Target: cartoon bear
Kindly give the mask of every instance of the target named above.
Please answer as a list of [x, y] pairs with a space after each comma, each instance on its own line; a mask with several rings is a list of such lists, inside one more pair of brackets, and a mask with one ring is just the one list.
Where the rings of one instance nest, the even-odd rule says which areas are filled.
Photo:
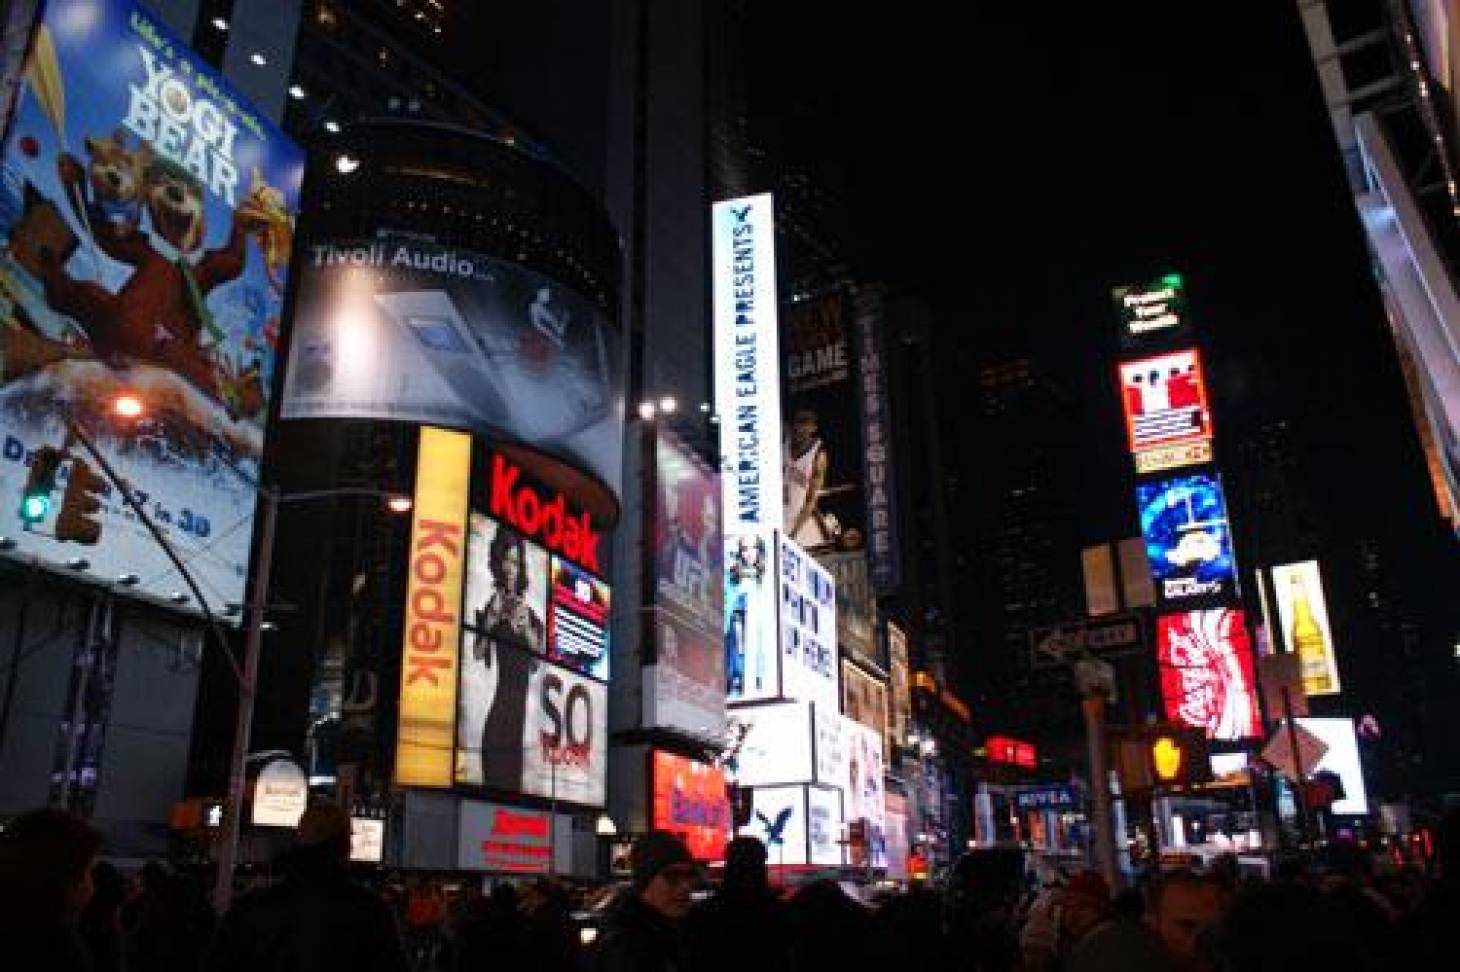
[[[121, 232], [113, 225], [91, 227], [94, 240], [113, 258], [134, 268], [132, 274], [114, 294], [96, 282], [73, 279], [56, 256], [42, 260], [40, 277], [50, 306], [76, 319], [85, 330], [99, 358], [117, 367], [129, 360], [147, 362], [170, 369], [234, 411], [239, 404], [261, 398], [226, 386], [247, 377], [232, 376], [203, 345], [205, 335], [216, 345], [222, 338], [205, 300], [214, 288], [240, 277], [244, 267], [246, 234], [258, 229], [258, 221], [241, 205], [234, 213], [228, 236], [221, 246], [199, 253], [206, 231], [202, 185], [186, 169], [169, 160], [154, 158], [147, 165], [140, 193], [149, 231]], [[61, 175], [69, 196], [77, 192], [81, 174], [75, 166], [62, 166]]]
[[88, 137], [85, 141], [88, 159], [85, 166], [71, 153], [62, 153], [57, 159], [58, 177], [66, 191], [67, 201], [79, 225], [87, 229], [95, 245], [115, 259], [119, 259], [113, 252], [119, 241], [139, 233], [143, 212], [142, 196], [147, 170], [153, 157], [149, 145], [140, 142], [136, 149], [128, 148], [126, 135], [119, 130], [107, 138]]

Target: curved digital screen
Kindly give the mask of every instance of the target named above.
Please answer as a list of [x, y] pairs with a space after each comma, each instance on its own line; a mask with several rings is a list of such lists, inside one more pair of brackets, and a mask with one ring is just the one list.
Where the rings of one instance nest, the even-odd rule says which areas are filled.
[[443, 425], [538, 446], [576, 462], [619, 491], [623, 410], [618, 333], [592, 303], [550, 278], [507, 261], [405, 235], [382, 234], [372, 239], [323, 241], [309, 247], [304, 261], [290, 362], [281, 410], [284, 418], [369, 418]]

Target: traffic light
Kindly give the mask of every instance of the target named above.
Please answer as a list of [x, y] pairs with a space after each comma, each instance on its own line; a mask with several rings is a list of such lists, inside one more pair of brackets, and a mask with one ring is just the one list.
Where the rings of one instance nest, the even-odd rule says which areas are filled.
[[30, 526], [39, 523], [48, 515], [51, 505], [51, 495], [55, 487], [56, 475], [60, 464], [65, 457], [65, 451], [46, 445], [34, 451], [19, 509], [21, 520]]
[[72, 460], [71, 470], [55, 525], [55, 539], [89, 545], [98, 543], [102, 528], [98, 515], [102, 505], [99, 497], [107, 492], [108, 487], [103, 479], [89, 464], [79, 458]]
[[1188, 786], [1211, 781], [1210, 762], [1204, 732], [1200, 729], [1167, 725], [1120, 727], [1111, 729], [1112, 763], [1118, 774], [1124, 792], [1144, 791], [1156, 787], [1168, 788]]

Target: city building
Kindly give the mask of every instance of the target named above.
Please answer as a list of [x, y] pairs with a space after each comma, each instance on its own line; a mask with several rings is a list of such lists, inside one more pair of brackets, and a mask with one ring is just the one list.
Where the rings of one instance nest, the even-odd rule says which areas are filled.
[[1372, 262], [1407, 388], [1439, 515], [1460, 528], [1460, 359], [1454, 336], [1460, 325], [1460, 294], [1456, 290], [1455, 270], [1460, 253], [1460, 185], [1457, 181], [1455, 94], [1450, 26], [1457, 12], [1453, 3], [1304, 2], [1297, 4], [1357, 212], [1374, 258]]

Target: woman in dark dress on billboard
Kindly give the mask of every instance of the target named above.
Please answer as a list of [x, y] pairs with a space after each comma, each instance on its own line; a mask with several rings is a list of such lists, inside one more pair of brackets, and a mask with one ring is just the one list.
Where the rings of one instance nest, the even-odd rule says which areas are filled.
[[494, 588], [486, 604], [474, 612], [477, 634], [472, 654], [488, 668], [497, 665], [497, 685], [482, 728], [481, 749], [482, 785], [516, 792], [522, 788], [528, 686], [536, 664], [532, 652], [542, 646], [545, 628], [543, 622], [527, 602], [529, 583], [526, 540], [518, 534], [500, 523], [490, 546], [488, 560]]

